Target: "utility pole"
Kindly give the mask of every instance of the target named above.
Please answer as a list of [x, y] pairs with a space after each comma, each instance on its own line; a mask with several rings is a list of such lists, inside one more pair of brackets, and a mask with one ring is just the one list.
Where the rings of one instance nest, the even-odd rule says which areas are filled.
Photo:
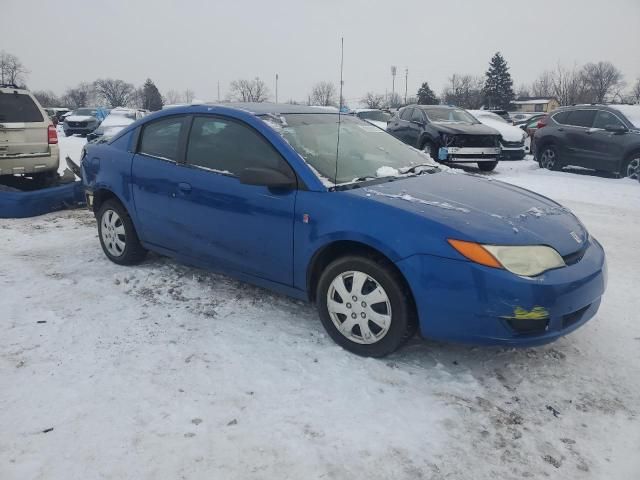
[[405, 88], [404, 103], [406, 106], [407, 102], [407, 94], [408, 76], [408, 67], [406, 67], [405, 70]]
[[275, 75], [275, 103], [278, 103], [278, 84], [279, 76], [277, 72]]
[[392, 103], [394, 102], [395, 92], [395, 80], [397, 69], [397, 67], [392, 65], [391, 67], [392, 83], [392, 91], [390, 103]]
[[220, 83], [218, 80], [217, 85], [217, 101], [220, 102]]

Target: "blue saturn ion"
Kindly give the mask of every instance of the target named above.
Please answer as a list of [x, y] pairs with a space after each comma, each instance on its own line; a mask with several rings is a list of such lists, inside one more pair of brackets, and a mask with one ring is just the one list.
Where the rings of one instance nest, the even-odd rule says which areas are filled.
[[438, 166], [427, 154], [408, 146], [377, 127], [352, 116], [311, 107], [264, 104], [190, 105], [163, 110], [137, 121], [106, 142], [86, 145], [80, 165], [88, 204], [96, 216], [100, 243], [107, 258], [120, 265], [140, 263], [149, 249], [185, 263], [217, 271], [316, 304], [325, 329], [334, 341], [355, 354], [378, 357], [393, 352], [417, 331], [431, 339], [487, 344], [526, 346], [547, 343], [580, 327], [596, 314], [607, 282], [604, 249], [569, 210], [549, 199], [522, 188]]

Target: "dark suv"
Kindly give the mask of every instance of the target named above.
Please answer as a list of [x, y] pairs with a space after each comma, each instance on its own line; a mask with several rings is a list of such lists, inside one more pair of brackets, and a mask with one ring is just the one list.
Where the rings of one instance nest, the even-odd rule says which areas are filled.
[[496, 168], [501, 151], [500, 144], [500, 135], [498, 131], [481, 123], [473, 116], [461, 108], [439, 105], [410, 105], [399, 110], [389, 122], [387, 127], [387, 131], [407, 144], [423, 150], [431, 155], [432, 159], [443, 162], [476, 163], [481, 171], [490, 171]]
[[640, 171], [640, 106], [624, 105], [578, 105], [561, 108], [540, 120], [534, 138], [536, 158], [541, 167], [553, 170], [558, 170], [565, 166], [570, 165], [614, 173], [622, 177], [638, 178]]

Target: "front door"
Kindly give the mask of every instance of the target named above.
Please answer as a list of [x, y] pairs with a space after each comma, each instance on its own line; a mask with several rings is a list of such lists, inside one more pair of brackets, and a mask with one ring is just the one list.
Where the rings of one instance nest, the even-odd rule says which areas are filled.
[[293, 233], [295, 202], [297, 190], [270, 189], [266, 187], [241, 184], [237, 177], [243, 169], [251, 167], [290, 169], [289, 165], [263, 136], [246, 124], [225, 117], [195, 116], [193, 120], [187, 146], [185, 163], [180, 165], [176, 176], [177, 186], [171, 212], [181, 238], [179, 249], [184, 255], [209, 263], [216, 267], [233, 270], [288, 285], [293, 283]]
[[597, 114], [592, 128], [587, 131], [589, 144], [589, 149], [594, 157], [593, 162], [593, 168], [614, 172], [618, 171], [624, 150], [624, 137], [625, 133], [615, 133], [610, 131], [616, 127], [624, 129], [627, 128], [618, 117], [612, 113], [604, 110], [599, 110]]

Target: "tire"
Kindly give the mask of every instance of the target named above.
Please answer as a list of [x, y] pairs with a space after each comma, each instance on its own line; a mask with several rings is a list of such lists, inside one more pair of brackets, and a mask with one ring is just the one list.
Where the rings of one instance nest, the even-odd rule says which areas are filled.
[[64, 131], [65, 136], [68, 137], [73, 136], [73, 133], [71, 132]]
[[493, 161], [491, 162], [478, 162], [477, 164], [479, 169], [484, 172], [489, 172], [494, 170], [498, 164], [498, 161]]
[[98, 234], [101, 246], [106, 256], [113, 262], [120, 265], [133, 265], [139, 263], [145, 258], [147, 251], [141, 245], [134, 226], [128, 213], [122, 204], [118, 201], [114, 199], [108, 199], [101, 206], [96, 216], [98, 224]]
[[636, 179], [640, 181], [640, 152], [631, 156], [628, 160], [623, 163], [623, 167], [619, 175], [623, 178], [627, 178]]
[[541, 168], [543, 168], [554, 171], [562, 170], [562, 165], [558, 151], [557, 146], [550, 144], [552, 145], [546, 145], [541, 148], [539, 157], [538, 161]]
[[[412, 300], [401, 276], [387, 260], [354, 255], [340, 258], [334, 261], [327, 266], [320, 277], [316, 294], [316, 302], [322, 324], [331, 338], [346, 350], [358, 355], [372, 357], [383, 357], [393, 352], [406, 342], [417, 330], [417, 320]], [[359, 291], [354, 291], [354, 282], [360, 285]], [[372, 302], [367, 302], [367, 299], [376, 299]], [[344, 327], [344, 334], [338, 327]], [[342, 299], [341, 290], [346, 298]]]
[[422, 149], [425, 153], [429, 154], [434, 161], [439, 162], [438, 153], [438, 151], [434, 143], [429, 140], [423, 143], [422, 148]]

